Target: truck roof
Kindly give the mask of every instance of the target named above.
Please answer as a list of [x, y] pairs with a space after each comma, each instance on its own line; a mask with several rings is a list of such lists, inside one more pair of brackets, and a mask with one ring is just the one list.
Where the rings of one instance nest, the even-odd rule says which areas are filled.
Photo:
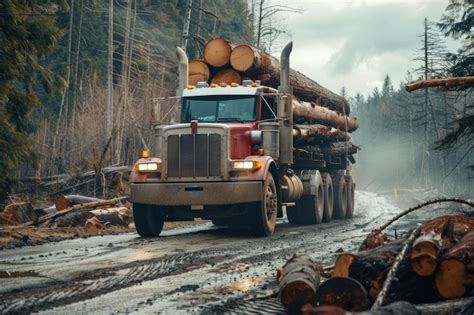
[[188, 88], [183, 91], [183, 97], [203, 96], [222, 95], [257, 95], [259, 92], [259, 87], [243, 86], [238, 86], [234, 87], [228, 86], [223, 87], [219, 86], [213, 87], [194, 87], [191, 89]]

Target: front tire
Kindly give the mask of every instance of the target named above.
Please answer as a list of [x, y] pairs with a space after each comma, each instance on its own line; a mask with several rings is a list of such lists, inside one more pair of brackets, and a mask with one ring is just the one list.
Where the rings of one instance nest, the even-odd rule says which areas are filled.
[[253, 218], [252, 222], [253, 222], [252, 226], [257, 236], [268, 236], [273, 234], [275, 229], [278, 209], [278, 193], [276, 184], [273, 177], [271, 173], [269, 173], [263, 185], [263, 194], [261, 203], [252, 204], [249, 208], [250, 213]]
[[162, 231], [165, 219], [165, 217], [161, 209], [150, 205], [140, 204], [135, 203], [133, 206], [133, 213], [135, 225], [138, 234], [143, 237], [158, 237]]

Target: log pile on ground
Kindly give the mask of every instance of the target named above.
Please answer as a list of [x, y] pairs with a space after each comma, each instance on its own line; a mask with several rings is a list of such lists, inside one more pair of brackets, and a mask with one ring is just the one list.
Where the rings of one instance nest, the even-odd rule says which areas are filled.
[[[441, 216], [424, 223], [413, 230], [404, 238], [392, 240], [383, 232], [387, 224], [369, 233], [357, 252], [341, 252], [333, 266], [329, 266], [332, 272], [328, 279], [318, 279], [316, 286], [313, 281], [314, 261], [307, 256], [295, 256], [285, 265], [284, 269], [277, 271], [277, 280], [280, 284], [280, 296], [282, 304], [289, 312], [314, 313], [323, 312], [320, 306], [349, 311], [375, 310], [404, 301], [420, 307], [420, 309], [430, 309], [431, 305], [455, 313], [474, 297], [474, 217], [467, 214]], [[285, 274], [291, 274], [291, 270], [297, 271], [297, 275], [285, 278], [298, 282], [292, 287], [287, 286], [291, 281], [283, 281]], [[454, 201], [474, 208], [474, 202], [458, 199], [446, 199]], [[401, 213], [406, 214], [421, 208], [422, 204]], [[390, 223], [401, 217], [397, 215]], [[435, 204], [434, 200], [424, 204]], [[447, 201], [442, 199], [437, 202]]]
[[[345, 150], [337, 152], [338, 155], [349, 155], [352, 162], [352, 154], [356, 153], [358, 148], [349, 143], [349, 133], [355, 131], [359, 126], [357, 119], [349, 116], [350, 112], [350, 106], [346, 99], [334, 93], [297, 71], [290, 69], [290, 83], [292, 87], [294, 96], [293, 101], [293, 114], [295, 126], [294, 133], [294, 144], [297, 148], [307, 145], [317, 145], [337, 143], [341, 146], [351, 147], [351, 152]], [[189, 61], [189, 84], [194, 85], [201, 81], [211, 84], [229, 84], [234, 83], [241, 84], [243, 80], [260, 81], [262, 85], [277, 89], [280, 83], [280, 63], [276, 58], [247, 44], [236, 45], [220, 38], [214, 38], [205, 44], [203, 51], [202, 59]], [[322, 150], [322, 154], [336, 154], [333, 152]]]

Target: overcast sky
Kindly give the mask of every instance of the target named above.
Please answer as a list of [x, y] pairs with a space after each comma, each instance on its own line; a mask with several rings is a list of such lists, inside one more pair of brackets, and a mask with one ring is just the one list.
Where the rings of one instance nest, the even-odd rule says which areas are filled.
[[[324, 86], [338, 93], [344, 85], [351, 96], [358, 92], [366, 95], [376, 87], [381, 85], [386, 74], [390, 75], [395, 87], [406, 77], [407, 71], [417, 66], [417, 62], [412, 60], [421, 46], [419, 35], [423, 32], [423, 21], [425, 17], [432, 21], [438, 22], [449, 0], [307, 0], [271, 0], [271, 4], [283, 4], [303, 9], [301, 14], [284, 14], [284, 22], [291, 32], [294, 46], [291, 58], [291, 67], [304, 73]], [[447, 49], [454, 50], [457, 44], [449, 40]]]

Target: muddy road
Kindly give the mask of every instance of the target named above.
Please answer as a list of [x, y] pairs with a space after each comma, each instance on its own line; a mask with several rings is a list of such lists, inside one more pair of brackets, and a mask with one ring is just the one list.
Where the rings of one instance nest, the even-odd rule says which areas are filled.
[[[82, 238], [37, 246], [0, 251], [0, 313], [11, 313], [41, 311], [45, 313], [93, 312], [98, 313], [139, 312], [189, 313], [244, 312], [279, 313], [283, 312], [277, 298], [271, 296], [276, 287], [274, 282], [276, 269], [296, 252], [305, 252], [326, 264], [333, 263], [338, 249], [351, 250], [357, 248], [367, 233], [401, 211], [385, 199], [372, 193], [359, 191], [356, 195], [356, 214], [352, 220], [338, 220], [314, 226], [292, 226], [284, 219], [279, 220], [275, 234], [268, 238], [258, 238], [247, 236], [244, 230], [217, 227], [209, 223], [197, 226], [166, 231], [158, 239], [142, 239], [133, 233]], [[414, 215], [405, 218], [395, 226], [400, 233], [415, 225], [418, 217]]]

